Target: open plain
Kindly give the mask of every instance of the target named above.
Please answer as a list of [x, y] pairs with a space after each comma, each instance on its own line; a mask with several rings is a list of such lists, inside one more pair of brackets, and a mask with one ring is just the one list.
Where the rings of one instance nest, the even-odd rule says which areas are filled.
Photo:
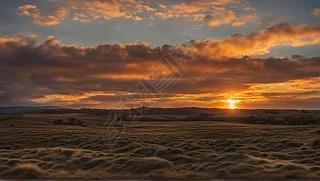
[[[171, 178], [206, 179], [223, 178], [266, 179], [301, 178], [320, 178], [320, 125], [283, 125], [247, 124], [227, 121], [223, 122], [215, 121], [191, 121], [151, 122], [139, 121], [134, 123], [130, 122], [125, 122], [112, 129], [118, 132], [117, 137], [111, 140], [105, 140], [109, 130], [104, 127], [106, 119], [101, 117], [87, 114], [69, 113], [71, 114], [26, 114], [1, 120], [0, 135], [0, 179], [23, 179], [27, 178], [50, 179], [70, 179], [74, 178], [99, 179], [119, 179], [134, 178], [141, 179], [156, 178], [167, 179]], [[80, 118], [86, 122], [86, 127], [70, 125], [56, 125], [52, 123], [54, 119], [67, 119], [71, 117]]]

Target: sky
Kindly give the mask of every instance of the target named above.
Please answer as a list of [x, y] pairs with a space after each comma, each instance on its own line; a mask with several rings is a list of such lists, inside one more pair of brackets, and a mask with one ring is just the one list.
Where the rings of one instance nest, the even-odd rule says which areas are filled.
[[320, 1], [316, 0], [192, 0], [61, 0], [32, 0], [16, 1], [2, 0], [0, 8], [0, 106], [59, 106], [73, 108], [127, 108], [144, 106], [153, 107], [187, 107], [271, 109], [320, 109], [320, 51]]

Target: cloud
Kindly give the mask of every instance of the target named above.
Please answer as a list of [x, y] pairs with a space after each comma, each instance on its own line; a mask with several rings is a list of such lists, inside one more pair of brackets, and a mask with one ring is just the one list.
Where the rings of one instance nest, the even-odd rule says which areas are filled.
[[285, 21], [287, 18], [286, 17], [274, 15], [270, 14], [270, 15], [262, 17], [263, 18], [258, 19], [256, 23], [259, 25], [268, 26], [276, 24], [280, 24], [278, 23]]
[[52, 14], [48, 16], [42, 16], [38, 8], [34, 5], [28, 4], [21, 6], [17, 9], [17, 14], [23, 16], [27, 16], [32, 17], [34, 24], [49, 26], [53, 25], [57, 25], [61, 23], [61, 21], [65, 20], [69, 14], [72, 14], [72, 18], [74, 21], [85, 22], [87, 23], [91, 21], [99, 18], [103, 18], [107, 20], [122, 18], [131, 19], [135, 21], [140, 21], [144, 19], [136, 14], [145, 11], [154, 11], [150, 6], [144, 6], [140, 3], [133, 0], [127, 1], [120, 0], [120, 1], [111, 0], [111, 1], [90, 0], [76, 1], [70, 0], [66, 0], [60, 4], [50, 8], [48, 12]]
[[147, 11], [152, 12], [156, 11], [156, 9], [151, 7], [147, 5], [144, 5], [144, 9]]
[[233, 26], [241, 26], [245, 24], [245, 22], [243, 21], [235, 21], [237, 22], [233, 22], [232, 25]]
[[[91, 1], [85, 0], [83, 1], [77, 1], [77, 4], [73, 4], [73, 9], [75, 12], [79, 11], [83, 13], [85, 15], [91, 18], [91, 20], [102, 18], [108, 20], [121, 18], [132, 19], [136, 21], [140, 21], [143, 19], [137, 15], [137, 14], [142, 12], [145, 8], [141, 3], [133, 0], [129, 1], [101, 1], [95, 0]], [[150, 10], [150, 8], [147, 9]]]
[[312, 13], [314, 16], [320, 16], [320, 8], [315, 8]]
[[257, 33], [246, 35], [242, 35], [237, 33], [229, 36], [224, 39], [220, 40], [192, 41], [192, 46], [196, 52], [199, 52], [203, 55], [212, 58], [235, 57], [239, 57], [247, 55], [261, 55], [269, 53], [270, 48], [278, 46], [294, 46], [294, 47], [310, 45], [318, 44], [320, 40], [319, 38], [320, 34], [320, 24], [314, 25], [299, 25], [283, 24], [279, 24], [267, 28]]
[[82, 12], [78, 13], [74, 13], [74, 15], [73, 20], [76, 21], [88, 23], [92, 21], [92, 18], [90, 16], [86, 15]]
[[162, 9], [167, 9], [167, 6], [163, 4], [159, 3], [158, 2], [158, 7]]
[[46, 16], [46, 17], [41, 15], [39, 10], [36, 5], [27, 4], [22, 6], [21, 6], [17, 8], [17, 14], [21, 16], [27, 16], [32, 17], [34, 23], [39, 25], [48, 26], [57, 25], [61, 23], [59, 18], [55, 16]]
[[97, 19], [113, 20], [123, 18], [135, 21], [141, 21], [146, 18], [153, 19], [156, 17], [162, 20], [165, 20], [171, 18], [181, 18], [201, 24], [206, 24], [210, 26], [219, 26], [225, 24], [229, 24], [233, 26], [242, 26], [248, 22], [252, 22], [256, 17], [256, 13], [254, 8], [249, 7], [247, 2], [240, 0], [233, 1], [227, 0], [217, 0], [213, 1], [205, 0], [185, 2], [170, 3], [166, 5], [158, 3], [156, 6], [148, 1], [128, 0], [84, 0], [80, 1], [68, 0], [56, 2], [59, 4], [49, 9], [48, 13], [52, 14], [48, 16], [42, 16], [39, 10], [36, 6], [28, 4], [19, 7], [17, 11], [18, 15], [32, 17], [34, 23], [47, 26], [60, 24], [64, 20], [71, 14], [72, 20], [87, 23]]
[[[134, 96], [137, 103], [144, 103], [155, 102], [157, 106], [189, 106], [212, 107], [224, 107], [226, 100], [232, 99], [240, 102], [242, 108], [257, 106], [266, 107], [276, 107], [278, 102], [283, 102], [282, 107], [290, 107], [293, 102], [310, 107], [318, 105], [314, 100], [319, 100], [320, 76], [320, 57], [304, 57], [300, 55], [295, 55], [291, 58], [257, 58], [246, 56], [242, 57], [238, 54], [230, 52], [229, 48], [236, 50], [245, 49], [241, 52], [252, 54], [261, 49], [262, 44], [278, 44], [275, 39], [279, 39], [280, 42], [289, 42], [286, 46], [293, 46], [296, 39], [317, 35], [319, 31], [318, 25], [295, 25], [279, 24], [249, 36], [233, 35], [214, 43], [217, 40], [195, 41], [189, 49], [167, 45], [154, 48], [145, 42], [137, 42], [133, 44], [107, 44], [88, 47], [79, 47], [63, 44], [50, 35], [43, 43], [38, 43], [35, 35], [25, 36], [6, 37], [0, 38], [0, 70], [1, 74], [0, 87], [0, 106], [21, 105], [57, 105], [69, 107], [94, 107], [105, 108], [114, 107], [126, 95]], [[164, 94], [161, 99], [150, 94], [146, 97], [140, 97], [132, 91], [139, 80], [144, 79], [151, 82], [160, 82], [164, 76], [169, 80], [175, 80], [169, 75], [177, 75], [177, 70], [172, 68], [172, 64], [165, 61], [158, 65], [160, 58], [168, 52], [177, 62], [182, 59], [186, 60], [183, 67], [185, 71], [182, 78], [177, 79], [173, 87]], [[194, 48], [203, 46], [210, 46], [212, 52], [205, 54], [196, 61], [191, 61], [190, 56], [195, 52]], [[156, 76], [149, 76], [149, 67], [161, 65], [161, 69]], [[230, 53], [229, 57], [219, 58], [228, 55], [224, 52]]]
[[[232, 11], [227, 11], [223, 13], [218, 15], [209, 15], [205, 16], [203, 20], [209, 24], [211, 26], [218, 26], [222, 24], [230, 24], [236, 20], [236, 17], [234, 12]], [[218, 16], [220, 17], [217, 17]]]
[[221, 0], [213, 1], [203, 0], [198, 1], [182, 2], [168, 6], [164, 6], [161, 4], [157, 5], [161, 8], [154, 15], [158, 17], [163, 20], [171, 18], [183, 18], [188, 20], [200, 22], [208, 25], [213, 27], [218, 26], [225, 24], [230, 24], [234, 26], [241, 26], [249, 22], [254, 20], [256, 15], [255, 13], [255, 9], [249, 7], [245, 8], [241, 8], [246, 2], [238, 0], [237, 1]]

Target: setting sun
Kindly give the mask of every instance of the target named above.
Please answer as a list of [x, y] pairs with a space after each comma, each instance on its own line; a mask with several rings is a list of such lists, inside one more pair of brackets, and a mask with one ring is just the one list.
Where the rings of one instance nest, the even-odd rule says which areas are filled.
[[241, 102], [238, 100], [232, 100], [230, 99], [225, 102], [229, 103], [229, 109], [236, 109], [237, 108], [235, 104]]
[[230, 103], [229, 109], [235, 109], [236, 108], [234, 104], [235, 103]]

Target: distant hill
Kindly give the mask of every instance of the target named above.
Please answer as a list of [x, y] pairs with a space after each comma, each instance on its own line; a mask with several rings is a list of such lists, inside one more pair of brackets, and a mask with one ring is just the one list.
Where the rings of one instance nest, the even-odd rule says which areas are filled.
[[62, 107], [56, 106], [45, 106], [35, 107], [19, 106], [16, 106], [12, 107], [0, 107], [0, 114], [21, 114], [31, 112], [40, 112], [44, 111], [49, 110], [63, 109]]

